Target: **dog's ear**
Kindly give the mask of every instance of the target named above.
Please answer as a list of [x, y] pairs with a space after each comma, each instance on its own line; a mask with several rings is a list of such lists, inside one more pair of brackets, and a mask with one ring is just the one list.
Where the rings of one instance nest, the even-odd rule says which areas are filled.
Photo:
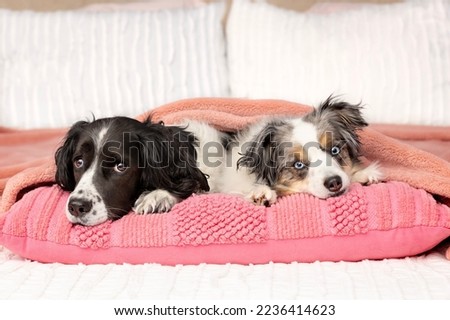
[[197, 192], [205, 191], [209, 191], [209, 186], [206, 177], [197, 166], [196, 155], [196, 144], [195, 137], [190, 133], [175, 127], [166, 127], [160, 124], [155, 124], [147, 123], [147, 130], [139, 138], [148, 143], [140, 144], [143, 148], [141, 153], [142, 157], [140, 161], [144, 164], [141, 177], [141, 183], [143, 188], [148, 190], [157, 189], [163, 189], [169, 191], [179, 198], [184, 199]]
[[358, 131], [368, 125], [361, 112], [363, 108], [361, 104], [351, 104], [347, 102], [338, 100], [332, 96], [330, 96], [315, 110], [305, 117], [306, 119], [311, 118], [316, 118], [312, 121], [317, 124], [322, 130], [337, 133], [341, 135], [347, 146], [351, 156], [355, 156], [359, 155], [360, 143]]
[[362, 112], [363, 107], [361, 103], [355, 104], [351, 104], [347, 102], [338, 100], [334, 96], [329, 96], [317, 109], [315, 112], [317, 117], [326, 121], [354, 130], [360, 129], [368, 125], [364, 119], [361, 110]]
[[197, 161], [197, 153], [196, 148], [198, 144], [194, 134], [178, 127], [164, 127], [168, 129], [168, 134], [172, 142], [169, 154], [171, 161], [174, 165], [169, 170], [171, 177], [175, 184], [172, 188], [174, 194], [183, 199], [196, 192], [209, 191], [210, 189], [206, 175], [198, 168]]
[[[172, 178], [176, 186], [172, 189], [174, 194], [178, 196], [183, 199], [187, 198], [189, 196], [193, 193], [202, 192], [206, 192], [210, 190], [207, 178], [203, 172], [194, 165], [188, 165], [183, 168], [179, 168]], [[194, 161], [196, 160], [191, 158], [189, 161]]]
[[76, 145], [79, 135], [83, 128], [88, 122], [83, 121], [79, 121], [73, 125], [65, 136], [63, 145], [58, 148], [55, 154], [56, 171], [55, 178], [56, 183], [64, 190], [69, 191], [73, 191], [75, 187], [75, 180], [73, 172], [73, 167], [72, 158], [75, 151]]
[[279, 141], [280, 133], [280, 128], [285, 127], [286, 123], [280, 120], [270, 122], [259, 132], [255, 138], [246, 145], [242, 146], [243, 153], [241, 158], [237, 162], [237, 168], [241, 167], [247, 167], [251, 173], [256, 174], [258, 180], [263, 181], [271, 186], [277, 182], [279, 170], [279, 165], [281, 161], [280, 157], [283, 151], [283, 146], [281, 141]]

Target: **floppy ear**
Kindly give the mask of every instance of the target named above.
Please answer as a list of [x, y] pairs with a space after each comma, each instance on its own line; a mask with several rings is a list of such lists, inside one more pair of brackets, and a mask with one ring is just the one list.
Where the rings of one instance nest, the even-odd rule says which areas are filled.
[[64, 190], [69, 191], [73, 191], [75, 187], [75, 180], [73, 172], [73, 168], [72, 159], [78, 139], [79, 134], [84, 126], [88, 122], [82, 121], [75, 123], [67, 133], [62, 146], [58, 148], [55, 154], [56, 171], [55, 180], [58, 185]]
[[[191, 194], [199, 192], [206, 192], [210, 190], [207, 178], [203, 172], [195, 166], [187, 165], [186, 167], [180, 168], [177, 172], [172, 178], [176, 186], [172, 191], [176, 195], [183, 199], [188, 198]], [[190, 159], [193, 160], [195, 161], [195, 159]]]
[[172, 142], [168, 153], [170, 160], [173, 165], [169, 169], [171, 180], [175, 183], [172, 187], [172, 192], [176, 195], [183, 199], [191, 195], [192, 193], [210, 190], [206, 175], [197, 167], [197, 152], [195, 148], [199, 145], [194, 135], [190, 132], [186, 131], [182, 128], [176, 127], [164, 127], [166, 130], [166, 134]]
[[247, 146], [242, 146], [245, 151], [241, 158], [237, 162], [237, 167], [245, 167], [249, 168], [250, 172], [256, 174], [258, 180], [265, 181], [270, 187], [277, 182], [279, 170], [280, 158], [283, 152], [281, 142], [279, 141], [280, 128], [284, 127], [286, 123], [280, 120], [281, 121], [273, 121], [267, 124], [258, 134]]
[[144, 134], [140, 136], [141, 141], [146, 143], [142, 143], [141, 161], [145, 166], [142, 172], [141, 179], [142, 187], [148, 190], [157, 189], [163, 189], [172, 193], [182, 199], [189, 197], [192, 193], [203, 191], [209, 191], [209, 186], [205, 175], [197, 167], [195, 146], [196, 142], [195, 137], [190, 133], [175, 127], [168, 127], [158, 124], [147, 123], [148, 129]]
[[361, 111], [363, 108], [361, 104], [351, 104], [344, 101], [340, 101], [332, 96], [330, 96], [315, 110], [305, 118], [314, 117], [318, 126], [324, 129], [330, 128], [330, 131], [339, 133], [345, 141], [349, 150], [351, 156], [356, 156], [359, 154], [360, 142], [357, 131], [368, 125], [363, 116]]

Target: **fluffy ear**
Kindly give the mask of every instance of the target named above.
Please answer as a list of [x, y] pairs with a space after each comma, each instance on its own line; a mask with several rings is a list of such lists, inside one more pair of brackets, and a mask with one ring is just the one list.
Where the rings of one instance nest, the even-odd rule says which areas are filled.
[[196, 141], [194, 135], [176, 127], [167, 127], [160, 124], [154, 124], [147, 122], [148, 129], [140, 135], [141, 141], [146, 142], [140, 144], [143, 148], [140, 153], [142, 157], [141, 162], [145, 165], [142, 171], [141, 180], [142, 187], [147, 190], [158, 189], [163, 189], [168, 191], [182, 199], [189, 197], [193, 193], [204, 191], [209, 191], [209, 187], [206, 176], [197, 168], [196, 153]]
[[88, 123], [84, 121], [81, 121], [74, 124], [68, 132], [65, 137], [63, 145], [58, 148], [55, 154], [56, 171], [55, 180], [58, 185], [64, 190], [69, 191], [73, 191], [75, 187], [75, 180], [73, 172], [73, 168], [72, 159], [78, 139], [78, 137], [85, 124]]
[[237, 167], [245, 167], [249, 168], [250, 172], [256, 174], [258, 180], [263, 181], [271, 186], [276, 182], [278, 178], [280, 158], [282, 154], [282, 142], [278, 140], [281, 134], [280, 130], [287, 125], [284, 121], [274, 121], [267, 124], [247, 146], [242, 146], [245, 151], [242, 156], [237, 162]]
[[340, 101], [332, 96], [330, 96], [315, 110], [304, 118], [316, 124], [323, 131], [329, 131], [341, 135], [349, 150], [351, 156], [357, 156], [359, 153], [360, 143], [357, 131], [368, 125], [361, 112], [363, 108], [361, 104], [351, 104], [344, 101]]
[[354, 130], [360, 129], [368, 125], [364, 119], [361, 112], [363, 108], [361, 103], [357, 104], [351, 104], [347, 102], [338, 100], [334, 96], [330, 96], [316, 109], [316, 116], [329, 122], [335, 123], [341, 126], [345, 127], [350, 128]]

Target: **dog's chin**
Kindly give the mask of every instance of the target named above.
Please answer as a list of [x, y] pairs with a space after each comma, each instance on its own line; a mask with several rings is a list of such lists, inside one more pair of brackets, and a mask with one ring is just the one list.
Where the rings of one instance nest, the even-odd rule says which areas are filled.
[[71, 214], [70, 214], [68, 210], [66, 210], [66, 216], [71, 223], [79, 225], [88, 226], [93, 226], [98, 225], [105, 222], [109, 219], [107, 214], [98, 214], [94, 215], [92, 214], [88, 214], [82, 217], [76, 217]]
[[336, 197], [338, 197], [346, 193], [348, 190], [347, 188], [343, 188], [342, 190], [335, 192], [317, 193], [310, 193], [314, 196], [321, 199], [326, 199]]
[[344, 194], [349, 190], [346, 189], [342, 189], [341, 191], [335, 192], [329, 195], [331, 196], [328, 197], [336, 197], [340, 196]]

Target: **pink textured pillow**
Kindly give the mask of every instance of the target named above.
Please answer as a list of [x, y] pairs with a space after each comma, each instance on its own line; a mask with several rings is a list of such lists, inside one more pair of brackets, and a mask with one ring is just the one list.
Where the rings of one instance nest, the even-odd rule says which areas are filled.
[[7, 212], [0, 217], [0, 244], [24, 257], [44, 262], [77, 263], [157, 263], [166, 264], [235, 263], [300, 262], [375, 259], [410, 256], [421, 253], [433, 247], [450, 235], [450, 208], [435, 201], [431, 195], [400, 182], [390, 182], [366, 187], [357, 184], [353, 185], [348, 193], [340, 197], [321, 200], [305, 194], [298, 194], [281, 198], [276, 204], [269, 208], [255, 206], [236, 196], [220, 194], [195, 195], [176, 205], [170, 213], [142, 216], [131, 213], [119, 220], [91, 227], [70, 224], [62, 211], [68, 195], [56, 186], [38, 188], [28, 193]]

